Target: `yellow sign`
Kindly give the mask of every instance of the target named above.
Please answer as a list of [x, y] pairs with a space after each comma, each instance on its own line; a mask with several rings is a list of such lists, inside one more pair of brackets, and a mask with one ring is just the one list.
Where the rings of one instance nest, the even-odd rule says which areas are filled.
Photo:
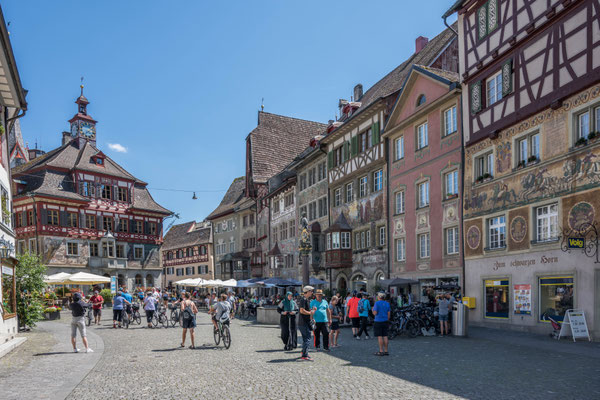
[[583, 238], [569, 238], [568, 241], [568, 247], [571, 248], [576, 248], [583, 249], [585, 246], [585, 239]]

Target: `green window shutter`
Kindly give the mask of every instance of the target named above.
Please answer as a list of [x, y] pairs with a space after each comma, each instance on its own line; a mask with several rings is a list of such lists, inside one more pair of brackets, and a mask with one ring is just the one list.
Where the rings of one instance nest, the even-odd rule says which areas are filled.
[[509, 59], [503, 64], [502, 69], [502, 96], [504, 97], [511, 93], [513, 89], [513, 78], [512, 59]]
[[471, 85], [470, 91], [471, 111], [472, 114], [475, 114], [481, 110], [482, 106], [482, 95], [481, 91], [482, 87], [481, 81], [478, 81]]
[[376, 145], [380, 143], [380, 135], [379, 122], [377, 122], [372, 125], [373, 143], [373, 145]]
[[351, 139], [351, 153], [352, 157], [356, 156], [358, 153], [358, 136], [353, 136]]
[[332, 169], [333, 167], [334, 158], [334, 154], [333, 151], [330, 151], [328, 154], [328, 169]]
[[478, 39], [482, 39], [486, 37], [488, 33], [488, 4], [486, 3], [478, 9], [477, 13], [478, 27]]
[[345, 143], [344, 141], [344, 150], [343, 148], [344, 156], [344, 162], [349, 160], [350, 156], [350, 142], [346, 141]]

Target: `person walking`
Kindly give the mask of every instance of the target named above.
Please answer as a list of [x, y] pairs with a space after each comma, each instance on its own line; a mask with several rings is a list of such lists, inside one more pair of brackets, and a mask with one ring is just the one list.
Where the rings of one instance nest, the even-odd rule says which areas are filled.
[[[348, 323], [350, 322], [349, 315], [348, 302], [353, 298], [352, 293], [349, 292], [346, 297], [343, 304], [344, 308], [344, 317], [342, 320], [343, 323], [344, 321], [345, 318], [345, 322]], [[355, 335], [355, 332], [352, 333]]]
[[183, 320], [182, 325], [183, 329], [181, 347], [185, 347], [186, 335], [189, 328], [190, 334], [191, 344], [190, 349], [195, 349], [195, 334], [194, 329], [196, 326], [196, 314], [199, 312], [195, 304], [190, 298], [190, 293], [186, 292], [184, 296], [185, 300], [180, 304]]
[[440, 337], [442, 337], [449, 334], [448, 329], [448, 316], [449, 312], [450, 302], [445, 295], [440, 295], [437, 300], [438, 308], [438, 313], [440, 324]]
[[312, 359], [308, 353], [308, 349], [311, 337], [311, 320], [314, 313], [311, 309], [310, 304], [310, 300], [313, 294], [314, 288], [311, 286], [305, 286], [303, 289], [303, 295], [300, 299], [298, 304], [300, 316], [298, 326], [302, 336], [302, 349], [301, 360], [308, 361], [312, 361]]
[[284, 350], [288, 351], [297, 347], [297, 338], [296, 315], [298, 311], [298, 307], [296, 303], [293, 299], [293, 296], [291, 292], [287, 292], [284, 300], [280, 302], [277, 309], [280, 314], [281, 338], [284, 344]]
[[128, 305], [132, 304], [123, 297], [123, 293], [120, 290], [113, 299], [113, 329], [117, 329], [117, 321], [120, 329], [122, 326], [122, 314], [127, 303]]
[[86, 353], [91, 353], [94, 351], [89, 347], [86, 335], [85, 315], [85, 311], [86, 303], [83, 301], [82, 296], [79, 292], [75, 292], [73, 296], [73, 300], [70, 305], [71, 313], [72, 311], [71, 332], [71, 342], [75, 353], [80, 352], [76, 345], [77, 330], [79, 330], [81, 338], [86, 350]]
[[349, 299], [347, 303], [347, 317], [351, 320], [352, 324], [352, 329], [353, 335], [355, 339], [360, 340], [360, 337], [357, 335], [359, 330], [360, 324], [360, 316], [358, 312], [358, 304], [360, 299], [355, 289], [352, 293], [352, 298]]
[[358, 311], [360, 322], [360, 328], [357, 334], [357, 338], [361, 339], [363, 331], [365, 334], [365, 340], [370, 339], [368, 331], [368, 322], [369, 312], [371, 308], [370, 302], [368, 298], [368, 293], [362, 291], [362, 299], [359, 300], [358, 305]]
[[147, 326], [148, 328], [152, 328], [151, 324], [154, 313], [156, 309], [156, 305], [157, 301], [155, 297], [153, 296], [152, 292], [148, 291], [144, 300], [143, 305], [144, 303], [144, 308], [147, 320]]
[[317, 289], [315, 294], [316, 299], [311, 300], [310, 307], [313, 312], [313, 318], [316, 324], [316, 328], [314, 334], [314, 348], [318, 351], [320, 347], [321, 335], [323, 339], [323, 350], [329, 353], [329, 330], [331, 322], [331, 316], [328, 302], [323, 297], [323, 293], [321, 289]]
[[329, 337], [330, 348], [339, 346], [338, 341], [339, 334], [340, 324], [341, 319], [343, 319], [343, 315], [340, 311], [339, 305], [340, 297], [336, 296], [333, 296], [329, 308], [330, 308], [331, 322], [331, 331]]
[[98, 325], [100, 324], [102, 310], [102, 306], [104, 302], [104, 300], [97, 290], [95, 292], [94, 290], [94, 295], [90, 298], [90, 302], [92, 305], [94, 320], [95, 324]]
[[374, 336], [378, 338], [379, 351], [374, 354], [378, 356], [388, 356], [388, 328], [391, 312], [390, 303], [384, 300], [385, 294], [381, 292], [377, 294], [378, 300], [375, 304], [372, 311], [375, 317], [374, 320]]

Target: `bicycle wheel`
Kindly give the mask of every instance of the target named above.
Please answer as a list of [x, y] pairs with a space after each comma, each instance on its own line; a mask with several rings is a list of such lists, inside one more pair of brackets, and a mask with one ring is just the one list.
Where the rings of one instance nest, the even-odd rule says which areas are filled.
[[134, 315], [134, 318], [135, 322], [139, 325], [141, 325], [141, 317], [140, 313], [136, 311]]
[[167, 314], [161, 313], [160, 316], [160, 321], [163, 327], [168, 328], [169, 322], [168, 324], [168, 319], [166, 315]]
[[213, 328], [213, 333], [215, 344], [218, 345], [220, 344], [221, 336], [219, 330], [217, 328]]
[[419, 331], [419, 324], [414, 320], [409, 320], [406, 324], [405, 328], [408, 334], [411, 338], [414, 338], [418, 335]]
[[246, 320], [249, 318], [249, 309], [248, 307], [244, 307], [244, 309], [242, 311], [242, 318]]
[[123, 312], [122, 322], [125, 329], [128, 329], [129, 327], [130, 322], [129, 317], [127, 313], [128, 312]]
[[177, 322], [178, 318], [179, 319], [177, 314], [178, 314], [176, 310], [172, 310], [170, 316], [170, 322], [173, 328]]
[[223, 343], [225, 348], [228, 350], [231, 344], [231, 338], [229, 326], [225, 325], [223, 327]]
[[159, 318], [157, 314], [156, 315], [156, 311], [153, 315], [152, 320], [152, 325], [155, 327], [157, 327], [159, 322]]

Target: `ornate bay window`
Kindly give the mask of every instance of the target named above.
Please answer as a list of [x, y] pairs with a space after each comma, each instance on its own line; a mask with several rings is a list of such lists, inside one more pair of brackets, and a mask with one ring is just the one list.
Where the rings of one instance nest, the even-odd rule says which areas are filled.
[[326, 268], [346, 268], [352, 266], [352, 253], [351, 234], [352, 228], [348, 223], [344, 214], [342, 212], [334, 224], [325, 230], [326, 238]]

